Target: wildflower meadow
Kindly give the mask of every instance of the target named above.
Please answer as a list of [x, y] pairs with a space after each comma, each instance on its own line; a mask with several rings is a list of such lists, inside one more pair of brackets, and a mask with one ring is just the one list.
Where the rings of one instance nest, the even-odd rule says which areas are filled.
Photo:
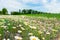
[[24, 15], [18, 16], [14, 16], [10, 15], [12, 16], [8, 16], [4, 15], [6, 16], [0, 16], [0, 40], [56, 40], [54, 39], [59, 40], [55, 38], [57, 37], [57, 36], [60, 31], [60, 19], [54, 18], [40, 17], [38, 17], [26, 16], [27, 15], [23, 16]]

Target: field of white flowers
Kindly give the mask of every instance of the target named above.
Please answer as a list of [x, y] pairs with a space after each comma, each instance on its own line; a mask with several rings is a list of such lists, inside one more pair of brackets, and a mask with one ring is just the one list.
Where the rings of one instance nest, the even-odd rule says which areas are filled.
[[60, 30], [60, 19], [54, 18], [40, 17], [24, 16], [23, 15], [19, 16], [11, 16], [13, 15], [9, 16], [2, 16], [4, 15], [0, 16], [0, 40], [60, 40], [60, 39], [56, 39], [58, 34], [59, 34]]

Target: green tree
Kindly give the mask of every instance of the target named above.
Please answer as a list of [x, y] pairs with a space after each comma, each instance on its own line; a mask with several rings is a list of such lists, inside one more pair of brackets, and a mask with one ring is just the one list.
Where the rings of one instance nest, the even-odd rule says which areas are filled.
[[20, 15], [20, 13], [18, 12], [11, 12], [11, 15]]
[[32, 14], [32, 9], [29, 9], [28, 12], [28, 14]]
[[2, 11], [0, 11], [0, 15], [2, 15]]
[[27, 12], [24, 8], [22, 11], [23, 14], [26, 14]]
[[2, 14], [7, 15], [8, 13], [7, 9], [5, 8], [2, 9]]

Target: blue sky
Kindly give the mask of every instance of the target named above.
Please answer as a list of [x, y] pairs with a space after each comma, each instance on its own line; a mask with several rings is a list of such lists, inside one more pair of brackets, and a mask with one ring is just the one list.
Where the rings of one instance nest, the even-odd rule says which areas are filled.
[[7, 8], [9, 12], [14, 11], [18, 11], [20, 9], [31, 9], [40, 11], [47, 12], [57, 13], [60, 12], [60, 0], [0, 0], [0, 10], [3, 8]]

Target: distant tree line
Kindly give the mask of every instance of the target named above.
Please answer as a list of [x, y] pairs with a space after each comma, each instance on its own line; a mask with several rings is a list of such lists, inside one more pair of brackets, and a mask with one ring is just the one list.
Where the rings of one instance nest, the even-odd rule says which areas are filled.
[[40, 12], [35, 10], [29, 9], [25, 9], [21, 10], [19, 9], [18, 13], [17, 11], [13, 11], [9, 14], [7, 9], [5, 8], [3, 8], [1, 12], [0, 10], [0, 15], [16, 15], [27, 14], [39, 14], [44, 12]]
[[13, 11], [15, 12], [11, 12], [11, 15], [16, 15], [27, 14], [39, 14], [43, 12], [36, 11], [31, 9], [26, 9], [20, 10], [19, 8], [19, 12]]
[[[0, 15], [17, 15], [28, 14], [42, 14], [42, 13], [46, 14], [48, 12], [42, 12], [30, 9], [25, 9], [21, 10], [19, 9], [18, 13], [17, 11], [13, 11], [9, 14], [7, 9], [5, 8], [3, 8], [1, 12], [0, 10]], [[50, 13], [49, 12], [49, 14], [50, 14]]]

